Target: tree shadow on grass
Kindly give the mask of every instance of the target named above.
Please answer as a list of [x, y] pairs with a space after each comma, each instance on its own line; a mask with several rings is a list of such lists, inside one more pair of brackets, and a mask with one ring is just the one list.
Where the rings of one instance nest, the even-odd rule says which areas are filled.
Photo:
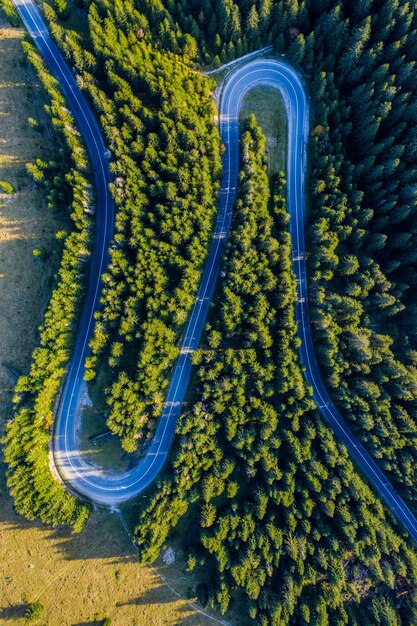
[[26, 603], [21, 603], [19, 604], [12, 605], [5, 607], [0, 607], [0, 624], [2, 620], [12, 620], [17, 619], [23, 616], [25, 612], [29, 605]]
[[142, 594], [140, 596], [134, 597], [122, 603], [118, 603], [118, 606], [137, 606], [155, 604], [157, 605], [162, 604], [168, 604], [178, 599], [173, 593], [170, 597], [167, 597], [166, 586], [162, 584], [155, 584], [153, 587]]
[[[180, 599], [173, 593], [167, 594], [166, 585], [156, 583], [153, 587], [139, 596], [132, 598], [125, 602], [116, 604], [118, 607], [129, 606], [138, 606], [136, 607], [154, 605], [158, 606], [167, 605], [177, 601]], [[181, 615], [176, 623], [176, 626], [182, 626], [190, 620], [190, 623], [201, 624], [201, 621], [194, 622], [194, 620], [200, 620], [199, 614], [195, 612], [192, 616], [193, 609], [190, 605], [185, 604], [177, 608], [177, 610]], [[189, 601], [193, 602], [195, 598], [191, 597]]]
[[106, 509], [94, 510], [83, 532], [78, 534], [73, 533], [69, 527], [62, 526], [54, 528], [43, 524], [39, 520], [29, 521], [15, 511], [12, 499], [8, 493], [4, 478], [4, 465], [0, 470], [0, 533], [3, 541], [15, 541], [20, 534], [26, 533], [30, 538], [22, 540], [32, 544], [37, 545], [37, 535], [39, 531], [39, 540], [51, 542], [56, 552], [60, 553], [64, 560], [72, 561], [92, 559], [102, 559], [114, 564], [137, 561], [137, 555], [131, 541], [116, 514]]

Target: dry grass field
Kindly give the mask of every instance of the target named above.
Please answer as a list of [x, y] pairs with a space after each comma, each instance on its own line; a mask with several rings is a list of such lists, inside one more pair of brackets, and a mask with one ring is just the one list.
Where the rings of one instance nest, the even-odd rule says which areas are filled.
[[[153, 569], [139, 564], [130, 540], [117, 515], [101, 510], [94, 512], [85, 531], [80, 535], [72, 535], [65, 529], [53, 530], [25, 520], [16, 514], [5, 487], [3, 466], [0, 470], [0, 622], [1, 626], [25, 624], [23, 616], [27, 603], [39, 599], [45, 607], [43, 615], [35, 624], [53, 626], [95, 626], [107, 615], [115, 626], [207, 626], [215, 623], [194, 610], [165, 583]], [[22, 31], [8, 26], [0, 12], [0, 181], [10, 182], [17, 192], [11, 195], [0, 194], [0, 414], [3, 419], [7, 415], [13, 384], [8, 368], [23, 372], [27, 371], [32, 350], [36, 344], [37, 332], [51, 289], [53, 275], [58, 263], [55, 233], [63, 223], [47, 209], [45, 196], [36, 189], [26, 173], [25, 163], [37, 157], [49, 158], [54, 155], [54, 143], [44, 111], [40, 87], [31, 69], [27, 67], [21, 47]], [[188, 593], [179, 562], [171, 566], [159, 565], [160, 570], [182, 594]], [[51, 255], [45, 263], [34, 258], [32, 252], [33, 248], [45, 248]], [[43, 126], [43, 132], [35, 131], [28, 122], [29, 117], [37, 119]]]
[[[37, 332], [50, 292], [53, 275], [58, 263], [55, 233], [64, 224], [47, 209], [45, 195], [38, 191], [26, 172], [25, 164], [37, 157], [51, 158], [55, 155], [51, 133], [44, 110], [40, 87], [32, 71], [27, 67], [21, 47], [22, 31], [8, 27], [3, 18], [0, 27], [0, 180], [12, 184], [16, 192], [10, 195], [0, 193], [0, 412], [4, 414], [4, 409], [10, 399], [13, 380], [6, 367], [22, 372], [27, 369], [37, 338]], [[45, 248], [51, 255], [47, 264], [33, 257], [32, 251], [36, 248]], [[42, 132], [33, 129], [28, 120], [29, 116], [38, 120], [43, 128]]]
[[[23, 615], [28, 602], [40, 600], [46, 609], [37, 623], [52, 626], [98, 626], [103, 618], [110, 617], [114, 626], [208, 626], [215, 623], [192, 609], [184, 600], [179, 599], [154, 570], [138, 563], [132, 544], [117, 515], [101, 510], [95, 511], [82, 535], [72, 535], [64, 530], [49, 529], [37, 524], [27, 522], [13, 513], [10, 499], [2, 497], [0, 501], [1, 512], [0, 535], [0, 560], [1, 564], [0, 587], [0, 624], [6, 626], [24, 624]], [[178, 567], [159, 565], [158, 570], [177, 588]], [[179, 592], [185, 591], [180, 582]]]

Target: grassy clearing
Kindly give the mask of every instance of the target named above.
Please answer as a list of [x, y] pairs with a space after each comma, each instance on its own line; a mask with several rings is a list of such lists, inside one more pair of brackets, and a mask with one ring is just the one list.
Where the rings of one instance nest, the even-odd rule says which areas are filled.
[[80, 421], [79, 442], [81, 448], [90, 461], [106, 470], [124, 471], [137, 462], [139, 453], [128, 454], [122, 447], [120, 437], [111, 434], [106, 423], [106, 418], [109, 408], [106, 401], [104, 390], [112, 384], [112, 373], [109, 366], [105, 365], [98, 369], [97, 377], [87, 383], [89, 403], [84, 406]]
[[[95, 511], [82, 535], [71, 535], [67, 530], [47, 528], [16, 515], [5, 487], [4, 466], [0, 469], [0, 625], [24, 625], [24, 614], [29, 604], [39, 600], [45, 608], [40, 620], [33, 623], [51, 626], [98, 625], [105, 616], [111, 617], [115, 626], [207, 626], [213, 623], [198, 613], [176, 595], [150, 567], [139, 565], [131, 542], [116, 515], [103, 510]], [[53, 276], [60, 259], [54, 233], [63, 227], [63, 221], [47, 209], [45, 195], [36, 188], [26, 173], [25, 164], [37, 157], [48, 159], [54, 158], [54, 139], [43, 107], [44, 101], [38, 81], [26, 63], [21, 47], [23, 30], [10, 27], [0, 11], [0, 179], [10, 182], [16, 190], [13, 195], [0, 194], [0, 416], [8, 414], [16, 373], [28, 371], [31, 353], [37, 342], [37, 331], [51, 291]], [[38, 260], [32, 253], [33, 249], [46, 249], [49, 255], [47, 262]]]
[[250, 90], [244, 98], [240, 116], [241, 119], [246, 119], [249, 115], [253, 113], [261, 127], [267, 141], [268, 171], [270, 176], [281, 171], [286, 172], [287, 168], [286, 160], [287, 150], [287, 121], [284, 103], [281, 95], [275, 88], [260, 85]]
[[80, 449], [89, 461], [101, 467], [105, 470], [113, 470], [121, 472], [127, 470], [132, 463], [136, 462], [137, 455], [133, 454], [128, 454], [122, 449], [119, 437], [112, 435], [109, 431], [102, 414], [96, 410], [94, 406], [85, 406], [82, 411], [79, 437]]
[[0, 497], [1, 519], [0, 523], [2, 575], [0, 579], [0, 622], [3, 626], [24, 625], [23, 617], [28, 604], [39, 600], [45, 607], [40, 623], [49, 626], [73, 626], [83, 624], [98, 625], [105, 616], [111, 617], [113, 626], [209, 626], [212, 622], [192, 609], [184, 600], [179, 599], [159, 576], [158, 571], [138, 563], [132, 544], [117, 515], [101, 509], [95, 512], [81, 535], [73, 535], [61, 529], [52, 530], [26, 521], [13, 513], [10, 498]]

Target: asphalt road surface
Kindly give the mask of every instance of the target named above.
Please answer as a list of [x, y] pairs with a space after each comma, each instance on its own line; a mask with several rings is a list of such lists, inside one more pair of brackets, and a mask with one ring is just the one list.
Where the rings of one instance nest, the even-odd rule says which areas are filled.
[[82, 458], [77, 447], [76, 414], [83, 382], [85, 358], [89, 355], [88, 343], [93, 329], [93, 316], [99, 301], [101, 272], [106, 268], [114, 218], [112, 201], [108, 189], [110, 178], [106, 149], [95, 119], [62, 56], [53, 42], [37, 10], [29, 0], [12, 0], [51, 71], [58, 80], [87, 146], [93, 169], [97, 195], [96, 232], [88, 291], [82, 314], [72, 359], [69, 369], [55, 426], [54, 445], [55, 461], [61, 475], [71, 488], [94, 502], [112, 506], [135, 497], [146, 489], [157, 477], [168, 457], [191, 373], [190, 354], [198, 347], [219, 273], [221, 260], [230, 230], [237, 183], [239, 160], [239, 139], [238, 114], [245, 93], [256, 85], [266, 84], [279, 89], [284, 99], [288, 121], [288, 167], [287, 176], [293, 263], [297, 284], [296, 316], [301, 343], [300, 354], [305, 370], [305, 377], [312, 387], [315, 400], [323, 416], [346, 446], [350, 455], [393, 513], [417, 543], [417, 520], [362, 445], [358, 441], [332, 402], [323, 384], [314, 353], [309, 318], [305, 255], [306, 251], [304, 233], [305, 196], [304, 189], [308, 132], [308, 102], [301, 79], [292, 67], [282, 61], [263, 59], [252, 60], [240, 66], [229, 75], [223, 87], [220, 105], [220, 132], [226, 150], [223, 156], [223, 171], [219, 208], [212, 243], [194, 306], [188, 322], [180, 353], [172, 376], [164, 409], [154, 438], [144, 459], [131, 471], [123, 473], [101, 473]]

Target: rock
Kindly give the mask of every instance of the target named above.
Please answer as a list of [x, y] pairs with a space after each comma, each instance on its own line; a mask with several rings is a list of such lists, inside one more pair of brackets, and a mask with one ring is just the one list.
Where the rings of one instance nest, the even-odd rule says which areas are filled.
[[163, 560], [166, 565], [170, 565], [174, 563], [175, 561], [175, 554], [174, 550], [170, 547], [168, 547], [163, 556]]

